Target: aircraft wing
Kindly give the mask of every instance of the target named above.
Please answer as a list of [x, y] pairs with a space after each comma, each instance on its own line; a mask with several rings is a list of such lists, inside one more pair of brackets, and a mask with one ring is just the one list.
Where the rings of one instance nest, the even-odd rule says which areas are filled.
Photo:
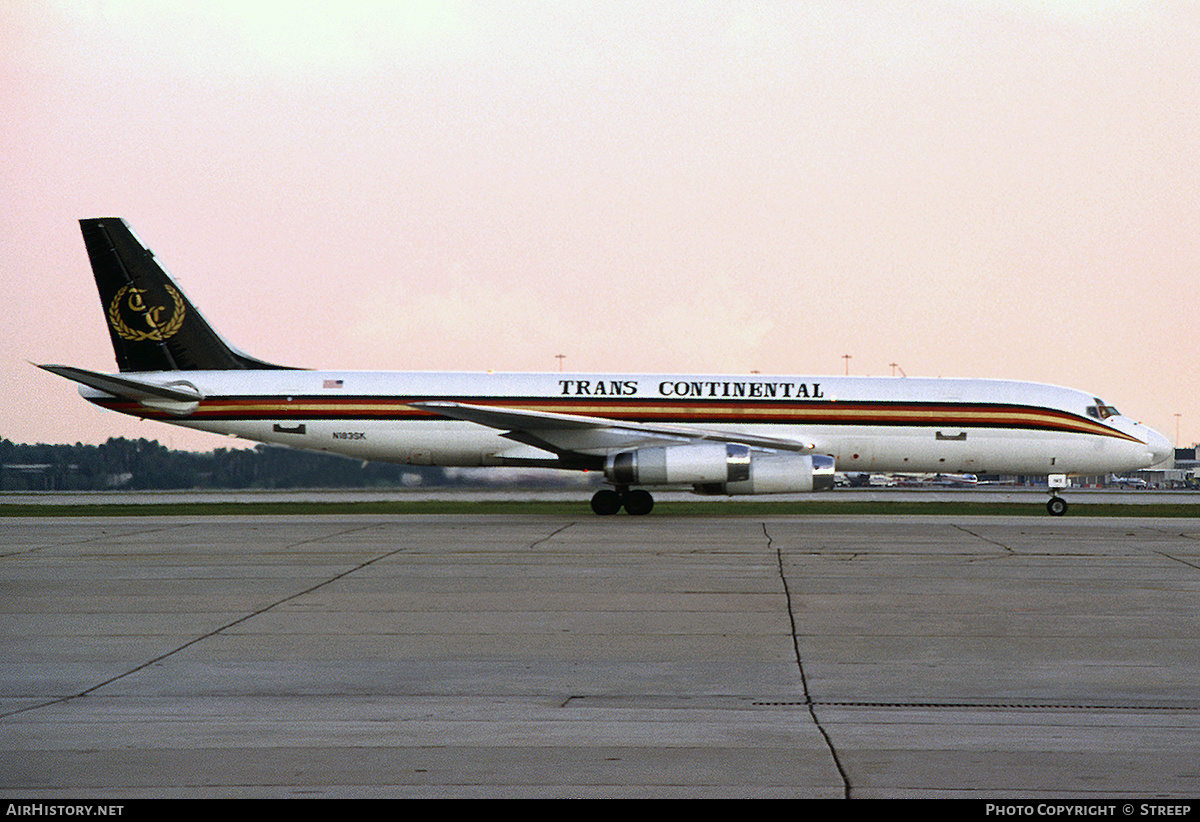
[[815, 443], [795, 439], [770, 437], [744, 432], [615, 420], [609, 418], [536, 411], [498, 406], [488, 406], [451, 402], [418, 402], [411, 405], [449, 418], [466, 421], [506, 431], [505, 437], [556, 452], [601, 454], [617, 449], [704, 441], [725, 442], [772, 450], [806, 453], [815, 450]]

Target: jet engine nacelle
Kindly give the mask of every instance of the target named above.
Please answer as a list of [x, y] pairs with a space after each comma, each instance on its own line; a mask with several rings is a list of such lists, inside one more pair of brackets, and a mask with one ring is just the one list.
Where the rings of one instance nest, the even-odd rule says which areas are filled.
[[745, 445], [721, 443], [697, 443], [687, 445], [641, 448], [608, 456], [605, 467], [605, 478], [615, 485], [644, 485], [691, 484], [697, 494], [729, 495], [808, 492], [831, 489], [834, 484], [834, 458], [826, 455], [806, 455], [754, 452]]
[[712, 495], [737, 495], [783, 493], [802, 493], [832, 489], [834, 485], [835, 459], [826, 455], [755, 454], [750, 463], [749, 477], [743, 480], [720, 483], [697, 483], [694, 488], [694, 493]]
[[751, 453], [749, 446], [721, 443], [697, 443], [687, 445], [641, 448], [611, 455], [606, 459], [605, 478], [618, 485], [690, 484], [742, 482], [750, 478]]

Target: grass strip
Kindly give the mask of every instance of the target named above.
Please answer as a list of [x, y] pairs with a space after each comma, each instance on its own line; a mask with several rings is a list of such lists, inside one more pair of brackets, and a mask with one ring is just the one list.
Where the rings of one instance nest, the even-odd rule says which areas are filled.
[[[221, 516], [392, 515], [540, 515], [570, 517], [594, 517], [586, 499], [578, 502], [546, 501], [441, 501], [435, 500], [344, 502], [264, 502], [51, 504], [0, 503], [0, 517]], [[711, 517], [835, 515], [903, 516], [908, 515], [963, 516], [992, 515], [1048, 517], [1042, 497], [1027, 503], [1001, 502], [889, 502], [874, 501], [750, 502], [722, 502], [710, 501], [657, 503], [650, 517]], [[1094, 504], [1072, 501], [1067, 517], [1200, 518], [1200, 504]]]

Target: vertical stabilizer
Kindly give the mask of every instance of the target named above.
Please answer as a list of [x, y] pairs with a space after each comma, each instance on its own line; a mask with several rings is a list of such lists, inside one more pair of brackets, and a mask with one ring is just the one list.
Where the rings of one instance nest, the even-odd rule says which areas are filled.
[[125, 372], [188, 370], [277, 369], [284, 367], [266, 363], [244, 354], [221, 338], [195, 308], [153, 256], [120, 218], [81, 219], [80, 225], [102, 304], [119, 370]]

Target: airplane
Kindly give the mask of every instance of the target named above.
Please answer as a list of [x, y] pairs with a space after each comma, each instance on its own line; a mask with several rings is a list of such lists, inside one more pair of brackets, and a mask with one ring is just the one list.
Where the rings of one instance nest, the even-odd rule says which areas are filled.
[[939, 473], [932, 476], [924, 475], [911, 476], [906, 474], [898, 478], [901, 484], [908, 484], [922, 486], [937, 486], [961, 488], [978, 486], [979, 482], [977, 474], [965, 473], [960, 474], [952, 473]]
[[1107, 485], [1116, 485], [1124, 488], [1147, 489], [1149, 486], [1146, 480], [1134, 477], [1123, 477], [1110, 474], [1107, 480]]
[[1069, 474], [1109, 474], [1145, 468], [1172, 455], [1167, 438], [1123, 414], [1090, 393], [1049, 385], [1005, 380], [740, 374], [382, 372], [309, 370], [268, 363], [243, 352], [215, 331], [123, 218], [92, 218], [79, 220], [119, 370], [113, 374], [54, 364], [38, 366], [80, 384], [79, 393], [96, 406], [133, 416], [264, 443], [399, 463], [445, 466], [527, 466], [601, 472], [607, 485], [590, 499], [593, 513], [646, 515], [654, 508], [650, 488], [683, 488], [705, 495], [800, 493], [833, 488], [835, 472], [988, 473], [1048, 476], [1050, 515], [1064, 515], [1068, 504], [1057, 492]]
[[933, 481], [935, 485], [942, 485], [952, 487], [974, 487], [978, 485], [979, 481], [977, 475], [973, 474], [940, 474], [935, 477]]

